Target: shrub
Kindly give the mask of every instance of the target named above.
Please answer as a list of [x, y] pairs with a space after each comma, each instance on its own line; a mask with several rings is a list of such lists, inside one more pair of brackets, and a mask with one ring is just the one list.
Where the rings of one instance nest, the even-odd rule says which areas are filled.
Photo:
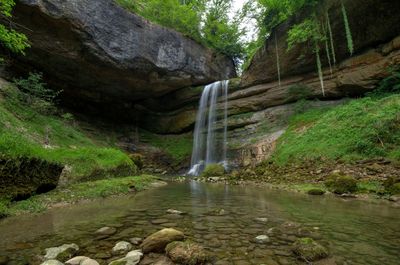
[[373, 93], [381, 94], [390, 93], [400, 93], [400, 65], [396, 65], [396, 66], [389, 68], [389, 76], [380, 81], [378, 87]]
[[202, 173], [201, 176], [204, 177], [210, 177], [223, 176], [225, 172], [225, 170], [223, 166], [219, 164], [211, 164], [207, 166], [206, 167]]
[[61, 91], [56, 91], [46, 88], [46, 84], [42, 80], [42, 73], [29, 73], [29, 76], [25, 79], [14, 79], [14, 83], [18, 88], [20, 92], [18, 96], [19, 101], [24, 104], [31, 107], [40, 113], [45, 114], [52, 114], [56, 112], [55, 101], [56, 97], [60, 94]]
[[337, 194], [352, 193], [356, 191], [357, 191], [357, 182], [353, 177], [349, 176], [336, 174], [333, 174], [329, 176], [325, 182], [326, 187], [332, 192], [336, 193]]

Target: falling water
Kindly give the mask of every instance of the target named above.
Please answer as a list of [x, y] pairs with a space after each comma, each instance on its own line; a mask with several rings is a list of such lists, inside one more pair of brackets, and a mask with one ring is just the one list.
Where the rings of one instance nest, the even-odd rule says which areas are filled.
[[[219, 81], [206, 86], [203, 91], [200, 101], [199, 109], [197, 115], [194, 134], [194, 140], [191, 164], [191, 168], [188, 174], [196, 176], [200, 174], [203, 169], [209, 164], [220, 163], [227, 167], [226, 157], [227, 153], [227, 148], [226, 144], [227, 140], [227, 108], [228, 104], [227, 100], [228, 92], [228, 87], [229, 81]], [[223, 132], [223, 140], [219, 139], [217, 134], [218, 128], [217, 124], [219, 124], [222, 118]], [[217, 107], [218, 98], [223, 97], [223, 115]]]

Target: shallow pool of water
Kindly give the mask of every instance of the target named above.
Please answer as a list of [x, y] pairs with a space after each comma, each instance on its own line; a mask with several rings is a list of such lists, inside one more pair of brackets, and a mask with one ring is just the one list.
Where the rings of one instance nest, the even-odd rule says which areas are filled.
[[[199, 243], [212, 252], [219, 264], [304, 264], [291, 254], [291, 244], [299, 237], [312, 237], [328, 248], [332, 256], [341, 264], [400, 265], [400, 209], [388, 203], [373, 203], [357, 200], [336, 198], [331, 196], [313, 196], [250, 186], [227, 186], [220, 184], [207, 184], [195, 182], [175, 183], [131, 196], [97, 200], [92, 202], [52, 210], [40, 215], [28, 215], [6, 219], [0, 222], [0, 255], [6, 255], [15, 260], [14, 264], [19, 264], [33, 256], [42, 252], [44, 248], [69, 243], [77, 243], [81, 248], [80, 253], [94, 258], [105, 264], [109, 261], [111, 249], [116, 242], [134, 237], [144, 237], [164, 227], [173, 227], [182, 231], [192, 240]], [[104, 226], [113, 226], [117, 228], [117, 233], [110, 237], [102, 240], [96, 240], [95, 231]], [[253, 241], [257, 235], [268, 235], [271, 241], [266, 244], [259, 244]], [[186, 212], [183, 216], [167, 214], [166, 210], [171, 208]], [[255, 218], [268, 218], [266, 222]]]

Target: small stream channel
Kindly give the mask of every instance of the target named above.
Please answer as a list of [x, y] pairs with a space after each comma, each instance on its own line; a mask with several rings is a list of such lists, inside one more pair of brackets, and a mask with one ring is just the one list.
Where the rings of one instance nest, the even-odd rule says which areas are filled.
[[[331, 196], [312, 196], [251, 186], [228, 186], [221, 184], [208, 184], [195, 182], [171, 183], [171, 184], [132, 196], [104, 199], [63, 208], [53, 209], [39, 215], [27, 215], [5, 219], [0, 222], [0, 255], [7, 255], [14, 260], [14, 264], [22, 264], [31, 257], [42, 252], [44, 248], [70, 243], [77, 243], [81, 249], [79, 254], [86, 255], [96, 259], [103, 264], [108, 264], [111, 249], [117, 241], [137, 237], [144, 237], [164, 227], [173, 227], [182, 231], [192, 240], [201, 244], [215, 255], [217, 264], [305, 264], [295, 259], [291, 252], [291, 245], [296, 238], [308, 236], [313, 238], [328, 248], [332, 256], [341, 264], [400, 265], [400, 209], [386, 202], [372, 203], [358, 200], [342, 199]], [[117, 228], [117, 233], [106, 239], [96, 240], [95, 231], [104, 226], [112, 226]], [[254, 237], [265, 234], [271, 238], [268, 244], [258, 244], [254, 242]], [[166, 210], [170, 208], [186, 212], [186, 216], [166, 214]], [[268, 218], [267, 222], [258, 220], [256, 218]]]

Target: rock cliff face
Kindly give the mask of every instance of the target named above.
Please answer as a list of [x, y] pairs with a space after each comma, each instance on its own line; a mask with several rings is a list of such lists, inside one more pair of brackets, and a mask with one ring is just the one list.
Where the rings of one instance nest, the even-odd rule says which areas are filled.
[[[231, 159], [240, 165], [252, 165], [269, 156], [273, 149], [277, 138], [284, 132], [291, 115], [296, 112], [296, 101], [303, 98], [321, 100], [318, 102], [310, 103], [312, 107], [341, 104], [344, 97], [356, 97], [373, 90], [381, 79], [388, 75], [388, 67], [400, 64], [400, 16], [396, 13], [400, 8], [400, 2], [389, 0], [344, 0], [353, 35], [355, 51], [351, 57], [348, 53], [340, 1], [334, 0], [327, 0], [326, 4], [328, 8], [334, 37], [337, 62], [331, 73], [327, 61], [324, 57], [325, 53], [321, 53], [326, 96], [322, 96], [320, 81], [317, 74], [315, 55], [309, 50], [299, 47], [287, 52], [287, 34], [292, 25], [301, 22], [307, 14], [307, 11], [278, 26], [264, 46], [255, 56], [250, 66], [239, 81], [231, 82], [229, 100], [229, 137]], [[160, 98], [154, 98], [141, 103], [143, 108], [148, 110], [146, 120], [152, 122], [143, 124], [150, 129], [163, 133], [176, 133], [188, 130], [193, 126], [201, 89], [192, 88], [172, 93]], [[278, 84], [275, 47], [275, 35], [277, 39], [282, 75], [282, 83]], [[157, 102], [170, 102], [162, 112], [156, 110]]]
[[[296, 76], [316, 72], [316, 57], [312, 54], [313, 46], [305, 45], [298, 45], [289, 51], [287, 43], [288, 32], [292, 26], [303, 21], [310, 11], [305, 10], [274, 29], [270, 37], [266, 42], [263, 48], [258, 51], [254, 57], [252, 62], [247, 70], [243, 75], [242, 82], [245, 87], [257, 84], [271, 82], [278, 79], [275, 46], [275, 38], [277, 41], [278, 51], [280, 59], [281, 76], [284, 77]], [[400, 10], [400, 2], [391, 0], [343, 0], [343, 3], [346, 8], [354, 44], [354, 55], [359, 55], [364, 53], [370, 49], [389, 42], [396, 37], [400, 35], [400, 18], [397, 11]], [[330, 19], [333, 36], [336, 58], [339, 63], [350, 57], [347, 47], [344, 22], [341, 7], [341, 1], [335, 0], [325, 0], [324, 4], [326, 8]], [[325, 50], [321, 50], [321, 57], [323, 61], [323, 65], [327, 66], [328, 64], [325, 54]]]
[[[138, 123], [140, 127], [162, 134], [188, 132], [193, 128], [199, 99], [202, 91], [201, 85], [235, 76], [232, 62], [223, 56], [218, 55], [176, 32], [154, 25], [135, 15], [125, 11], [110, 0], [91, 1], [87, 0], [20, 0], [15, 10], [16, 22], [21, 25], [20, 30], [27, 34], [32, 43], [32, 48], [25, 57], [16, 58], [21, 69], [30, 64], [44, 72], [54, 86], [64, 89], [65, 101], [76, 108], [83, 107], [96, 113], [105, 114], [110, 113], [112, 117], [123, 117], [128, 121]], [[229, 107], [229, 128], [231, 157], [237, 164], [251, 165], [270, 155], [276, 140], [284, 132], [290, 117], [298, 106], [294, 103], [300, 99], [317, 99], [321, 101], [310, 103], [312, 107], [340, 104], [343, 97], [356, 97], [374, 89], [379, 81], [386, 76], [388, 67], [400, 63], [400, 15], [400, 1], [388, 0], [344, 0], [354, 41], [354, 54], [350, 57], [347, 47], [340, 0], [325, 0], [333, 32], [337, 62], [331, 73], [325, 55], [325, 51], [321, 52], [325, 89], [325, 97], [321, 92], [321, 86], [317, 73], [315, 56], [307, 45], [299, 46], [287, 52], [287, 33], [292, 26], [307, 17], [309, 11], [305, 10], [286, 22], [276, 27], [262, 49], [257, 52], [241, 80], [232, 80], [230, 84]], [[278, 45], [282, 82], [278, 85], [275, 39]]]
[[179, 33], [151, 23], [142, 18], [123, 9], [115, 4], [113, 0], [20, 0], [14, 9], [14, 17], [18, 30], [26, 34], [31, 42], [32, 48], [27, 51], [27, 55], [16, 58], [18, 68], [25, 70], [30, 67], [43, 71], [51, 86], [64, 89], [64, 100], [76, 107], [90, 105], [98, 113], [116, 110], [129, 116], [135, 102], [153, 96], [160, 96], [187, 86], [202, 85], [221, 79], [235, 77], [234, 63], [229, 59], [213, 52]]

